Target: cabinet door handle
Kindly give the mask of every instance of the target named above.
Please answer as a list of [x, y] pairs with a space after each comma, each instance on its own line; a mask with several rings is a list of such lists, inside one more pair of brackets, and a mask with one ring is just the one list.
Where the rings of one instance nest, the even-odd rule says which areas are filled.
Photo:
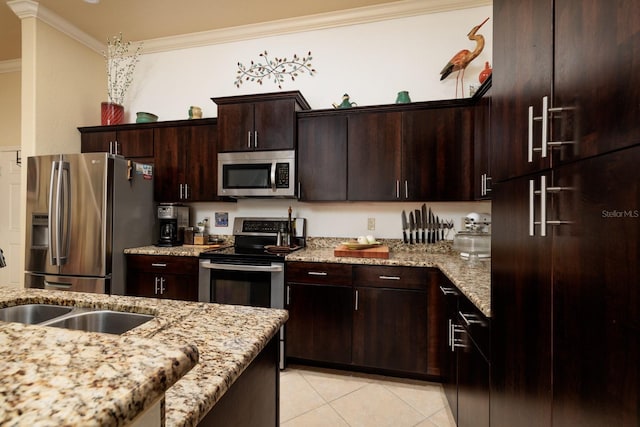
[[251, 148], [251, 131], [248, 131], [247, 142], [247, 148]]
[[286, 298], [287, 305], [290, 305], [291, 295], [291, 289], [289, 285], [287, 285], [287, 289]]
[[405, 185], [405, 198], [409, 199], [408, 192], [408, 181], [406, 180], [404, 181]]
[[446, 286], [440, 285], [439, 287], [441, 291], [444, 295], [458, 295], [458, 292], [454, 289]]
[[456, 338], [455, 333], [466, 334], [466, 332], [464, 328], [458, 325], [454, 324], [452, 326], [452, 351], [455, 351], [455, 348], [467, 348], [466, 341], [464, 338]]
[[399, 199], [400, 197], [400, 190], [399, 186], [400, 184], [399, 180], [396, 180], [396, 198]]
[[[528, 161], [530, 164], [533, 160], [533, 152], [541, 152], [541, 157], [546, 159], [548, 151], [548, 120], [549, 116], [548, 97], [544, 96], [542, 99], [542, 112], [541, 116], [535, 117], [533, 115], [533, 106], [529, 106], [528, 115], [528, 121], [529, 125], [528, 132]], [[542, 121], [542, 128], [541, 147], [537, 148], [533, 148], [533, 121]]]
[[158, 293], [158, 279], [157, 275], [154, 279], [154, 294], [157, 295]]
[[528, 139], [527, 160], [530, 164], [533, 160], [533, 122], [534, 118], [533, 111], [533, 106], [528, 106]]
[[314, 276], [326, 276], [329, 274], [326, 272], [320, 272], [310, 271], [306, 274]]
[[258, 148], [258, 134], [257, 130], [255, 131], [254, 132], [254, 147], [257, 148]]
[[189, 199], [189, 188], [188, 184], [184, 184], [185, 192], [184, 191], [185, 195], [184, 193], [184, 199]]
[[540, 225], [541, 229], [540, 234], [542, 237], [546, 237], [546, 204], [547, 192], [546, 187], [546, 176], [542, 175], [540, 179]]
[[384, 280], [399, 280], [402, 279], [398, 276], [389, 276], [381, 275], [380, 274], [379, 279]]
[[479, 319], [478, 315], [471, 313], [465, 313], [461, 311], [458, 312], [459, 315], [463, 320], [467, 326], [469, 326], [473, 324], [479, 324], [483, 325], [485, 323], [480, 319]]
[[165, 280], [166, 279], [162, 277], [161, 279], [160, 277], [160, 294], [163, 295], [166, 289], [164, 286]]
[[179, 184], [179, 199], [183, 199], [183, 184]]
[[549, 114], [548, 107], [548, 97], [544, 96], [542, 99], [542, 138], [541, 155], [542, 159], [547, 157], [547, 150], [548, 118]]
[[451, 351], [454, 352], [456, 348], [465, 348], [464, 339], [456, 338], [456, 333], [465, 333], [465, 329], [460, 326], [455, 324], [452, 319], [448, 319], [449, 329], [448, 327], [449, 337], [449, 346]]
[[357, 289], [355, 292], [355, 311], [358, 311], [359, 305], [359, 292]]
[[529, 182], [529, 219], [528, 223], [529, 227], [529, 236], [534, 236], [535, 232], [534, 225], [535, 225], [534, 218], [534, 201], [535, 185], [534, 180], [530, 179]]

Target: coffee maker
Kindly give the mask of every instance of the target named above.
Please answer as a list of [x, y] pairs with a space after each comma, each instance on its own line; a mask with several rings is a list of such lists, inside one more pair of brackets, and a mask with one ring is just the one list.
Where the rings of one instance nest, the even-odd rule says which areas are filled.
[[178, 246], [183, 244], [184, 230], [189, 224], [189, 208], [186, 206], [182, 206], [170, 204], [160, 204], [157, 211], [159, 223], [159, 240], [157, 246]]

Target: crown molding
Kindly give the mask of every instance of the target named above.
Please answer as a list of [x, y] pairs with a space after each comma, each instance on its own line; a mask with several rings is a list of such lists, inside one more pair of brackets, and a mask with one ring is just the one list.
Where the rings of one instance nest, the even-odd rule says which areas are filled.
[[96, 52], [101, 53], [106, 49], [106, 43], [102, 43], [78, 28], [68, 21], [41, 5], [37, 1], [31, 0], [13, 0], [6, 3], [20, 19], [31, 18], [36, 18], [46, 23], [52, 27]]
[[144, 40], [144, 53], [152, 53], [218, 44], [316, 30], [368, 23], [392, 19], [492, 5], [492, 0], [405, 0], [396, 2], [341, 11], [325, 13], [285, 19], [256, 24], [247, 25], [161, 38]]
[[0, 61], [0, 74], [4, 73], [19, 72], [21, 71], [21, 59], [14, 59], [12, 60], [8, 60]]
[[[143, 54], [183, 49], [301, 32], [347, 26], [420, 15], [491, 5], [493, 0], [403, 0], [395, 2], [334, 12], [324, 13], [261, 23], [160, 38], [144, 40]], [[85, 33], [66, 20], [47, 9], [34, 0], [13, 0], [6, 3], [20, 19], [35, 17], [98, 53], [102, 53], [106, 49], [106, 45]]]

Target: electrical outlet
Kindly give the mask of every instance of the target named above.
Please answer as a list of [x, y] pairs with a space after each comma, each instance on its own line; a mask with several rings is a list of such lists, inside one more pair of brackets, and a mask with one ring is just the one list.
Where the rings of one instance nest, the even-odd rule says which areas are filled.
[[367, 223], [367, 229], [370, 230], [375, 230], [375, 218], [368, 218]]

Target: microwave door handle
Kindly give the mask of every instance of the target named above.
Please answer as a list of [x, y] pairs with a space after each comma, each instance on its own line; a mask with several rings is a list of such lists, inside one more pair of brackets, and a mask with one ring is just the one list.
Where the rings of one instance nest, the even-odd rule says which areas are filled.
[[201, 267], [209, 269], [224, 270], [235, 271], [258, 272], [279, 272], [283, 271], [283, 266], [279, 264], [273, 264], [265, 266], [249, 265], [227, 264], [216, 263], [208, 262], [201, 262]]
[[271, 174], [271, 183], [272, 191], [276, 192], [276, 169], [277, 163], [275, 162], [272, 163]]

